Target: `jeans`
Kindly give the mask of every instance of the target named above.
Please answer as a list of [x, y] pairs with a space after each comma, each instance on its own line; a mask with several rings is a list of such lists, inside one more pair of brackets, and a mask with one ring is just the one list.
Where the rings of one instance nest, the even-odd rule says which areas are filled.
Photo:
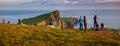
[[79, 23], [79, 29], [82, 30], [83, 28], [83, 24], [81, 23]]
[[94, 28], [96, 28], [96, 25], [99, 23], [96, 21], [94, 21]]

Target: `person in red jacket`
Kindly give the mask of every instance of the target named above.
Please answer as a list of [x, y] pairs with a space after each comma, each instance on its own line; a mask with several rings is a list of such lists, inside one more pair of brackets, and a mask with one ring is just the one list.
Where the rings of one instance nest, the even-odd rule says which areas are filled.
[[87, 30], [87, 26], [88, 22], [86, 17], [85, 15], [83, 19], [84, 21], [84, 26], [85, 30]]

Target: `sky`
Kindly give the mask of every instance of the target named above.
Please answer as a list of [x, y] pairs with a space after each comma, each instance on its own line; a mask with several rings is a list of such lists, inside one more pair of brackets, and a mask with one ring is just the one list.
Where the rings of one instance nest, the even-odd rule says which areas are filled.
[[71, 10], [86, 9], [120, 9], [120, 0], [0, 0], [0, 10]]

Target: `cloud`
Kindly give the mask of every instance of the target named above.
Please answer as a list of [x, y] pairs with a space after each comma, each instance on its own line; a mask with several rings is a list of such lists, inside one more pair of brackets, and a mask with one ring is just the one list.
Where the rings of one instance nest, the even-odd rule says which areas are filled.
[[101, 2], [120, 2], [120, 0], [96, 0], [94, 1]]
[[120, 2], [120, 0], [94, 0], [97, 2]]
[[[114, 4], [110, 4], [112, 3], [106, 5], [106, 3], [110, 2], [120, 2], [120, 0], [0, 0], [0, 9], [55, 9], [53, 8], [58, 9], [73, 9], [78, 8], [78, 9], [82, 7], [86, 8], [91, 7], [93, 7], [93, 10], [95, 6], [95, 8], [102, 7], [100, 8], [105, 7], [103, 8], [107, 7], [111, 7], [111, 10], [113, 6], [116, 5], [120, 7], [120, 5], [118, 5], [120, 3], [116, 4], [118, 3]], [[103, 2], [105, 4], [102, 4]], [[99, 4], [100, 2], [101, 4]]]
[[85, 4], [89, 3], [87, 4], [92, 3], [96, 3], [109, 2], [120, 2], [120, 0], [0, 0], [0, 5], [9, 5], [22, 4], [27, 4], [27, 3], [31, 4], [29, 3], [34, 4], [32, 3], [38, 4], [42, 4], [40, 5], [44, 4], [42, 5], [46, 4], [44, 5], [55, 4], [65, 4], [63, 5], [68, 4]]
[[34, 0], [0, 0], [0, 2], [29, 2]]
[[5, 5], [9, 6], [10, 5], [14, 5], [24, 3], [29, 2], [33, 2], [33, 0], [0, 0], [0, 5]]

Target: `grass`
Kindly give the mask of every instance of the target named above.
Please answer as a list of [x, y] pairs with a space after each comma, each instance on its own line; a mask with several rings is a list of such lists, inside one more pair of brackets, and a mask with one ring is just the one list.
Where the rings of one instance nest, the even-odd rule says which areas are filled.
[[49, 13], [48, 13], [40, 15], [34, 17], [23, 19], [22, 22], [27, 25], [32, 25], [40, 23], [46, 20], [52, 19], [50, 18], [52, 15], [52, 13], [54, 17], [56, 13], [57, 14], [59, 15], [59, 10], [57, 10]]
[[120, 41], [118, 40], [117, 40], [107, 37], [100, 35], [94, 34], [87, 32], [82, 31], [75, 29], [56, 29], [48, 27], [32, 26], [26, 26], [14, 24], [0, 24], [0, 46], [120, 46]]
[[109, 29], [110, 31], [109, 30], [108, 35], [115, 36], [120, 36], [120, 30], [114, 29]]

